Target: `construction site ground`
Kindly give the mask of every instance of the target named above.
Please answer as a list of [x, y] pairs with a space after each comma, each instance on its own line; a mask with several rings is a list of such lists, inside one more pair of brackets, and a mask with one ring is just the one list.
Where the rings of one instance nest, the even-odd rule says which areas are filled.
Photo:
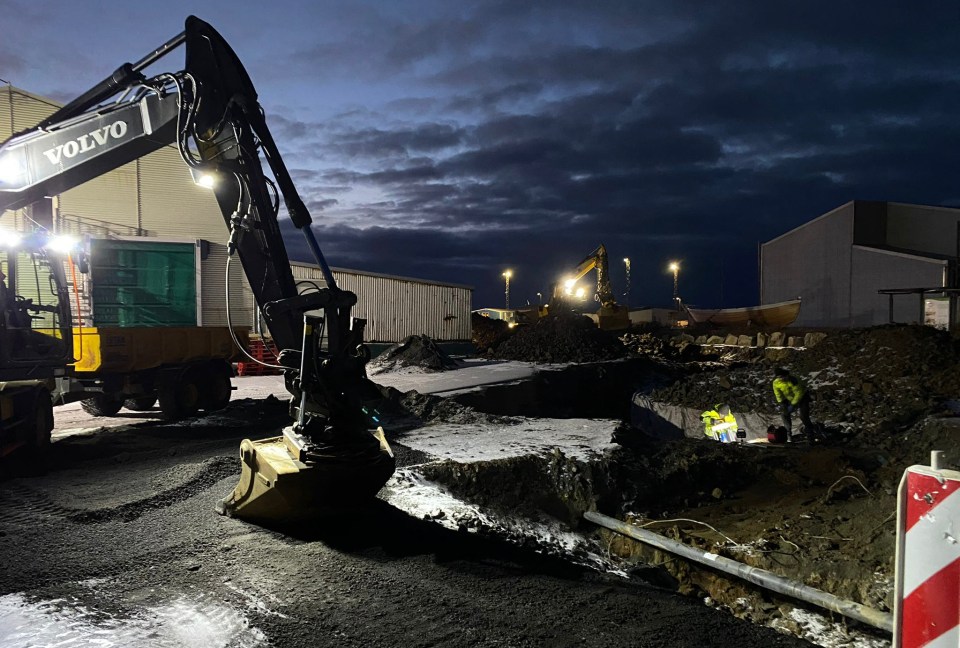
[[[373, 507], [334, 520], [268, 529], [213, 514], [214, 506], [237, 482], [239, 439], [275, 435], [287, 422], [281, 377], [240, 378], [234, 404], [219, 414], [168, 424], [145, 413], [97, 421], [60, 409], [51, 466], [45, 474], [4, 475], [0, 487], [0, 646], [43, 645], [70, 639], [76, 645], [401, 645], [763, 645], [886, 646], [888, 635], [656, 552], [582, 521], [582, 512], [593, 509], [887, 612], [892, 604], [895, 493], [904, 467], [926, 461], [932, 449], [948, 450], [948, 465], [956, 467], [960, 419], [954, 418], [956, 343], [949, 335], [919, 327], [886, 328], [833, 333], [813, 349], [704, 348], [664, 332], [628, 340], [621, 358], [609, 358], [607, 339], [590, 347], [573, 335], [564, 343], [596, 353], [546, 365], [536, 333], [517, 335], [507, 352], [522, 359], [499, 360], [495, 352], [439, 372], [396, 366], [372, 378], [384, 388], [381, 412], [398, 458], [398, 471]], [[816, 391], [814, 418], [825, 421], [834, 436], [830, 444], [775, 446], [721, 444], [702, 437], [662, 442], [628, 425], [633, 392], [670, 405], [708, 408], [721, 401], [741, 411], [776, 413], [768, 390], [773, 366], [788, 366], [809, 380]]]

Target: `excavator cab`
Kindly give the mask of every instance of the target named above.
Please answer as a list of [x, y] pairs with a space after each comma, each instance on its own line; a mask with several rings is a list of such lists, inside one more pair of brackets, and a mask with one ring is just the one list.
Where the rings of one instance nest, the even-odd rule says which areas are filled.
[[24, 235], [11, 231], [0, 232], [0, 380], [40, 380], [63, 375], [67, 366], [73, 359], [71, 319], [63, 257], [58, 250], [64, 240], [41, 235]]

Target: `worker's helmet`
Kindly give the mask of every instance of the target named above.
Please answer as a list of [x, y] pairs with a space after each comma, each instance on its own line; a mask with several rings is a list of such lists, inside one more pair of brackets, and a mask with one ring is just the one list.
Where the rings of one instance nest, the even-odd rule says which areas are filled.
[[784, 367], [776, 367], [774, 370], [774, 374], [779, 377], [785, 377], [791, 375], [788, 369]]

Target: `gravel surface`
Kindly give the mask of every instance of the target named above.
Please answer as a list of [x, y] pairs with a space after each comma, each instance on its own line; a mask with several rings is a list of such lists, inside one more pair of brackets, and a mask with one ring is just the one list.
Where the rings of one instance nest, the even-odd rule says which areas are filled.
[[[220, 415], [179, 425], [155, 424], [64, 438], [55, 444], [52, 468], [46, 475], [6, 478], [0, 482], [0, 645], [36, 645], [31, 637], [59, 631], [58, 640], [83, 645], [101, 638], [101, 645], [306, 646], [586, 646], [803, 646], [804, 642], [749, 624], [685, 598], [651, 586], [580, 568], [475, 534], [445, 530], [432, 523], [412, 518], [382, 502], [347, 517], [271, 530], [214, 514], [214, 504], [234, 486], [239, 467], [235, 459], [239, 439], [273, 435], [287, 422], [280, 402], [239, 402]], [[423, 461], [421, 453], [408, 453], [409, 461]]]

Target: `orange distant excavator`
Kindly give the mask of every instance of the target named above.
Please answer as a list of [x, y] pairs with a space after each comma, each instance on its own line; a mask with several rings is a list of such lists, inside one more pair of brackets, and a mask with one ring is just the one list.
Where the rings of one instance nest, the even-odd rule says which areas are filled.
[[597, 272], [597, 281], [594, 299], [600, 303], [598, 314], [598, 327], [604, 330], [622, 330], [630, 327], [629, 308], [616, 302], [610, 282], [606, 247], [601, 243], [596, 249], [580, 262], [574, 271], [562, 281], [554, 285], [553, 293], [550, 303], [551, 310], [559, 308], [569, 308], [571, 299], [583, 299], [586, 295], [586, 289], [576, 287], [577, 282], [595, 268]]

